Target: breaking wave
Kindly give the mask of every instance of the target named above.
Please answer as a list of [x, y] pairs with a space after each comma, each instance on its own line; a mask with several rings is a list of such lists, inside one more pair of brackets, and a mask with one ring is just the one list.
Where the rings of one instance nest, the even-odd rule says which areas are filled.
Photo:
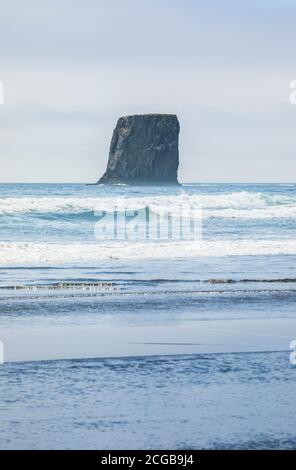
[[280, 218], [296, 218], [296, 196], [270, 195], [258, 192], [254, 193], [245, 191], [240, 191], [226, 194], [192, 195], [185, 193], [174, 195], [164, 195], [139, 197], [50, 197], [36, 198], [32, 197], [14, 198], [0, 198], [0, 215], [35, 214], [53, 214], [57, 216], [65, 214], [77, 214], [105, 210], [114, 210], [115, 205], [120, 210], [136, 210], [147, 206], [156, 213], [162, 213], [166, 211], [173, 213], [177, 206], [190, 206], [194, 209], [203, 209], [203, 217], [208, 218], [236, 218], [257, 219]]

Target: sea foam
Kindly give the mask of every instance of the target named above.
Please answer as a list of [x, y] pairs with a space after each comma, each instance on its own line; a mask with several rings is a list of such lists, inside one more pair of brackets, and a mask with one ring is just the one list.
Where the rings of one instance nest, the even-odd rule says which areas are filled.
[[148, 207], [154, 212], [162, 214], [167, 211], [173, 213], [177, 206], [189, 206], [195, 209], [203, 209], [203, 218], [244, 218], [248, 219], [287, 218], [294, 218], [296, 214], [296, 198], [283, 195], [269, 195], [258, 192], [239, 191], [234, 193], [202, 195], [183, 193], [176, 195], [163, 195], [140, 197], [46, 197], [36, 198], [32, 197], [14, 198], [0, 198], [0, 215], [33, 214], [75, 214], [105, 210], [110, 211], [116, 207], [120, 210], [133, 210]]
[[122, 242], [74, 243], [63, 244], [49, 243], [0, 242], [0, 266], [11, 265], [17, 266], [22, 265], [46, 265], [70, 263], [86, 263], [112, 259], [166, 259], [189, 258], [209, 256], [223, 257], [228, 256], [296, 254], [296, 240], [259, 240], [252, 239], [248, 240], [217, 240], [213, 241], [205, 240], [201, 241], [161, 242], [132, 242], [126, 241]]

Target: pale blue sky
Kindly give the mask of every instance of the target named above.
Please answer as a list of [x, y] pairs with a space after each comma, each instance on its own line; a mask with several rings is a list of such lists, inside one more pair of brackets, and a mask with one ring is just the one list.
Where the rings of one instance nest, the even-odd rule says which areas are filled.
[[177, 113], [181, 124], [180, 147], [180, 180], [202, 182], [234, 181], [239, 182], [295, 181], [296, 171], [296, 107], [289, 104], [289, 82], [296, 78], [295, 52], [296, 36], [296, 0], [239, 0], [233, 1], [163, 0], [0, 0], [0, 79], [4, 82], [5, 102], [0, 108], [0, 136], [1, 182], [95, 182], [102, 173], [107, 161], [110, 138], [118, 117], [125, 114], [153, 112]]

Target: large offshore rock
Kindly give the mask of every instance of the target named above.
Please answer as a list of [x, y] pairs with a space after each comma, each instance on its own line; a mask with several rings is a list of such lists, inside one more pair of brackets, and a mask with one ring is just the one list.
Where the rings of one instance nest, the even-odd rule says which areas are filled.
[[118, 121], [112, 137], [109, 154], [109, 158], [106, 171], [97, 184], [113, 184], [124, 183], [134, 185], [149, 184], [153, 185], [162, 184], [178, 184], [177, 177], [177, 173], [179, 162], [179, 158], [178, 141], [180, 126], [176, 115], [170, 114], [148, 114], [144, 115], [134, 115], [121, 117]]

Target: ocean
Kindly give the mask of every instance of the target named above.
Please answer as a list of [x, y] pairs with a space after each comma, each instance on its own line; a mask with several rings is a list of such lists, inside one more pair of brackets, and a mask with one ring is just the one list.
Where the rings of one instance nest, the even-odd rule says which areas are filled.
[[[104, 186], [76, 184], [0, 184], [0, 340], [4, 345], [4, 364], [0, 365], [0, 449], [61, 449], [65, 448], [104, 449], [168, 448], [173, 449], [295, 449], [294, 404], [296, 369], [290, 362], [290, 342], [296, 338], [295, 302], [296, 298], [296, 184], [187, 184], [177, 187], [154, 187]], [[180, 205], [202, 212], [200, 238], [193, 240], [168, 238], [132, 239], [99, 239], [96, 230], [99, 211], [150, 209], [153, 214], [175, 213]]]

